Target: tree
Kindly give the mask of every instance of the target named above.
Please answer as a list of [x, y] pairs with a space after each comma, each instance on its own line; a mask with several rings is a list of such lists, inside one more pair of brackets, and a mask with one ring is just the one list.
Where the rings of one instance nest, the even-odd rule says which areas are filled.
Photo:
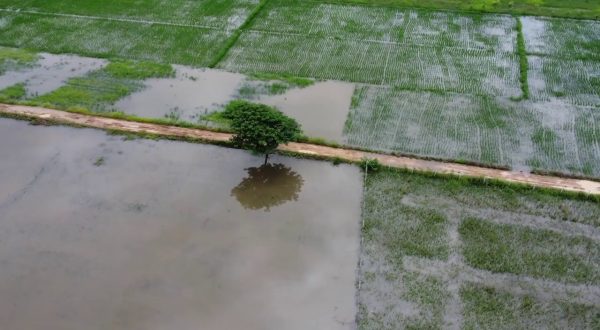
[[245, 101], [236, 100], [229, 103], [222, 115], [222, 117], [231, 121], [231, 127], [235, 133], [231, 141], [238, 147], [258, 153], [265, 154], [265, 164], [267, 163], [269, 154], [273, 152], [281, 143], [285, 144], [295, 139], [301, 132], [300, 126], [294, 119], [290, 118], [275, 108], [262, 104], [253, 103]]

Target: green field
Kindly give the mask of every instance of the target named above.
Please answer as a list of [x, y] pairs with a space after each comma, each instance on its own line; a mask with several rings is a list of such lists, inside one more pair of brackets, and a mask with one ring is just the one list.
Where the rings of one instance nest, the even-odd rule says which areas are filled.
[[244, 32], [219, 66], [223, 69], [248, 73], [261, 72], [281, 72], [301, 76], [375, 84], [399, 86], [403, 89], [445, 91], [480, 94], [488, 94], [516, 97], [520, 95], [518, 60], [515, 50], [516, 39], [514, 18], [500, 16], [473, 16], [434, 12], [345, 6], [311, 3], [297, 4], [284, 1], [271, 1], [256, 18], [248, 31]]
[[[74, 53], [88, 56], [218, 68], [246, 74], [340, 80], [357, 84], [346, 124], [344, 143], [353, 147], [509, 167], [518, 170], [539, 170], [600, 177], [600, 21], [508, 15], [499, 13], [593, 17], [599, 6], [591, 1], [411, 1], [395, 0], [365, 1], [311, 1], [277, 0], [256, 1], [178, 0], [110, 1], [101, 5], [91, 0], [77, 2], [0, 0], [0, 45], [57, 53]], [[0, 70], [30, 65], [16, 60], [3, 60]], [[459, 10], [435, 12], [431, 8]], [[126, 93], [113, 93], [112, 99]]]
[[446, 10], [452, 10], [517, 14], [579, 18], [600, 19], [600, 4], [594, 0], [484, 0], [333, 0], [333, 2], [388, 6], [407, 7], [417, 7], [437, 10], [441, 9]]
[[479, 181], [403, 173], [391, 169], [367, 175], [366, 183], [363, 234], [364, 239], [360, 273], [359, 308], [359, 329], [438, 329], [454, 327], [469, 329], [483, 328], [490, 329], [592, 329], [600, 326], [600, 307], [597, 296], [600, 291], [600, 207], [598, 201], [570, 195]]
[[133, 2], [129, 1], [117, 1], [101, 2], [90, 0], [72, 2], [50, 1], [9, 1], [1, 0], [0, 5], [0, 28], [2, 36], [2, 46], [21, 47], [56, 53], [74, 53], [95, 57], [115, 57], [206, 66], [213, 61], [230, 36], [245, 20], [257, 4], [252, 1], [189, 1], [185, 0], [167, 1], [149, 0]]

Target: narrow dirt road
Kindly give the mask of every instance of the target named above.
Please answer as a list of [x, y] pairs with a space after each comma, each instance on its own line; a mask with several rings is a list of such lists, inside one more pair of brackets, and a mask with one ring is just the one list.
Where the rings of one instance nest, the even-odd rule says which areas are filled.
[[[546, 176], [459, 164], [417, 159], [413, 158], [387, 155], [361, 151], [301, 143], [291, 143], [280, 147], [280, 150], [293, 152], [301, 154], [335, 157], [350, 161], [360, 161], [363, 157], [377, 159], [385, 166], [421, 171], [503, 180], [509, 182], [527, 184], [533, 186], [559, 189], [577, 192], [600, 195], [600, 182], [584, 180]], [[143, 123], [85, 115], [50, 109], [24, 106], [0, 104], [0, 113], [4, 113], [57, 122], [109, 130], [117, 130], [135, 133], [146, 133], [183, 138], [190, 138], [208, 141], [220, 142], [230, 140], [231, 134], [221, 133], [197, 129]]]

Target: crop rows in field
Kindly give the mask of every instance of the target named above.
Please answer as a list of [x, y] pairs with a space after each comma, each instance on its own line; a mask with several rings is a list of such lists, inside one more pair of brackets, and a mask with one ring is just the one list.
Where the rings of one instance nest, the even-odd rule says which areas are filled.
[[366, 176], [363, 240], [360, 265], [358, 302], [359, 306], [358, 325], [360, 330], [413, 328], [424, 329], [473, 329], [477, 328], [500, 329], [593, 329], [600, 323], [600, 209], [597, 202], [512, 187], [488, 186], [458, 179], [438, 178], [392, 171], [384, 171]]
[[405, 11], [386, 8], [351, 6], [345, 6], [326, 4], [274, 1], [270, 1], [265, 10], [259, 14], [251, 28], [256, 31], [285, 33], [290, 34], [298, 34], [306, 36], [359, 40], [368, 40], [390, 42], [401, 42], [405, 20]]
[[490, 98], [450, 93], [435, 93], [404, 91], [389, 87], [359, 86], [355, 92], [353, 103], [345, 129], [347, 144], [384, 151], [391, 151], [445, 158], [460, 159], [506, 165], [511, 165], [511, 159], [518, 150], [518, 143], [514, 124], [517, 114], [514, 108], [503, 108]]
[[600, 176], [600, 108], [579, 106], [557, 101], [515, 102], [502, 98], [446, 93], [414, 92], [389, 87], [359, 86], [355, 92], [353, 103], [345, 128], [346, 143], [353, 146], [388, 152], [397, 152], [449, 159], [457, 159], [490, 164], [511, 166], [516, 169], [532, 168], [587, 175]]
[[528, 56], [529, 64], [529, 83], [532, 99], [535, 100], [548, 101], [552, 99], [563, 99], [572, 104], [587, 106], [596, 106], [600, 107], [600, 61], [586, 60], [574, 60], [544, 56]]
[[546, 101], [557, 99], [573, 104], [587, 106], [600, 106], [600, 22], [542, 18], [522, 17], [523, 29], [529, 64], [529, 80], [532, 99]]
[[159, 24], [163, 23], [212, 27], [218, 29], [234, 29], [240, 26], [258, 1], [250, 0], [221, 1], [209, 0], [194, 1], [182, 0], [138, 0], [133, 4], [127, 1], [109, 0], [99, 2], [95, 0], [61, 1], [19, 0], [0, 0], [0, 9], [23, 12], [33, 12], [51, 14], [85, 16], [98, 19], [118, 20], [120, 19], [142, 21]]
[[219, 1], [208, 0], [200, 1], [176, 1], [150, 0], [137, 1], [136, 5], [126, 2], [113, 0], [109, 3], [86, 0], [68, 3], [57, 1], [22, 1], [0, 0], [0, 44], [12, 47], [21, 47], [56, 53], [75, 53], [88, 56], [101, 57], [114, 57], [184, 64], [199, 66], [207, 66], [214, 61], [235, 29], [239, 28], [247, 18], [250, 12], [257, 4], [255, 0]]
[[536, 55], [547, 55], [557, 57], [563, 57], [569, 59], [584, 59], [591, 58], [600, 60], [600, 22], [596, 21], [557, 19], [533, 17], [522, 17], [523, 30], [528, 53]]
[[514, 64], [517, 59], [515, 55], [482, 50], [469, 50], [432, 48], [421, 46], [408, 46], [351, 40], [339, 42], [334, 39], [309, 37], [296, 35], [276, 35], [252, 31], [244, 32], [234, 48], [230, 50], [227, 60], [220, 67], [229, 71], [282, 73], [305, 77], [351, 81], [398, 86], [407, 89], [435, 90], [494, 95], [517, 96], [521, 93], [518, 82], [518, 69]]
[[99, 57], [115, 57], [148, 60], [162, 62], [166, 60], [197, 65], [207, 65], [220, 48], [221, 43], [227, 36], [224, 31], [209, 29], [201, 29], [190, 27], [180, 27], [100, 20], [92, 20], [84, 18], [74, 18], [50, 16], [43, 16], [31, 14], [0, 13], [0, 19], [3, 25], [0, 29], [0, 37], [4, 46], [18, 47], [42, 50], [54, 53], [76, 53], [88, 56]]
[[408, 11], [386, 8], [376, 8], [310, 3], [290, 6], [276, 1], [258, 15], [252, 26], [242, 34], [220, 66], [227, 70], [247, 72], [281, 72], [293, 75], [397, 86], [407, 89], [419, 89], [508, 96], [520, 95], [518, 76], [518, 59], [514, 51], [516, 36], [514, 19], [503, 16], [468, 16], [451, 13], [439, 13]]

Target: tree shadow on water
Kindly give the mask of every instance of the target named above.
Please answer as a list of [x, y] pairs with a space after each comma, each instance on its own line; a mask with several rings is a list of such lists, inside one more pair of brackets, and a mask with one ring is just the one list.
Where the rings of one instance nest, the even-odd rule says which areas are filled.
[[259, 167], [255, 167], [247, 168], [248, 176], [241, 181], [239, 185], [232, 189], [231, 196], [235, 196], [238, 201], [244, 208], [255, 210], [265, 209], [265, 211], [269, 211], [271, 207], [280, 205], [290, 201], [297, 201], [304, 182], [303, 178], [299, 174], [282, 164], [265, 164]]

